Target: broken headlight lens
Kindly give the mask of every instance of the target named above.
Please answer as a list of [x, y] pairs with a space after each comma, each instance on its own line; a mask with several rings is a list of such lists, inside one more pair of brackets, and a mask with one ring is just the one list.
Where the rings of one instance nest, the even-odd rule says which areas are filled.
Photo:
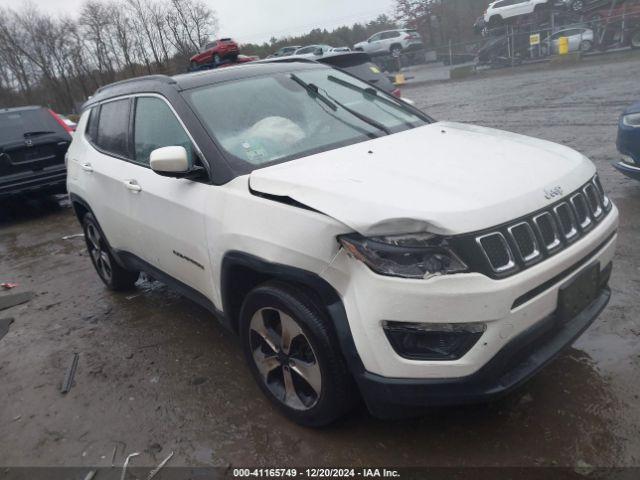
[[340, 243], [348, 253], [364, 263], [373, 271], [381, 275], [415, 279], [422, 279], [437, 275], [459, 273], [468, 271], [467, 265], [452, 251], [445, 238], [429, 234], [417, 234], [390, 236], [366, 237], [356, 234], [337, 237]]
[[634, 113], [632, 114], [628, 114], [623, 116], [622, 119], [622, 123], [626, 126], [637, 128], [640, 128], [640, 113]]

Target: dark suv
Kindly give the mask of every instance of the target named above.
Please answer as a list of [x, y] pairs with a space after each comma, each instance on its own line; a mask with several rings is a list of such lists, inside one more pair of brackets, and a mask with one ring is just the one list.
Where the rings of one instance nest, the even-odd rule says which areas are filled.
[[71, 142], [70, 128], [52, 111], [42, 107], [33, 106], [17, 108], [0, 109], [0, 198], [22, 193], [34, 193], [43, 194], [64, 193], [66, 178], [65, 155]]

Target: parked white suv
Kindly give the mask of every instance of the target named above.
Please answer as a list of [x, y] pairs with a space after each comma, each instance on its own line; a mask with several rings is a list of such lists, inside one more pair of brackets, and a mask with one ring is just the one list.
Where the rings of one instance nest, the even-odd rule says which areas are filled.
[[354, 45], [354, 50], [358, 51], [362, 51], [371, 55], [390, 54], [397, 56], [406, 51], [414, 51], [424, 48], [420, 34], [416, 30], [406, 29], [393, 30], [378, 32], [365, 41]]
[[579, 336], [604, 308], [610, 298], [608, 283], [617, 235], [618, 212], [603, 191], [592, 163], [581, 154], [563, 146], [514, 134], [470, 125], [436, 121], [411, 106], [343, 72], [312, 62], [255, 64], [173, 77], [153, 76], [106, 86], [86, 103], [68, 155], [68, 187], [72, 204], [84, 229], [90, 257], [102, 281], [113, 290], [132, 288], [143, 270], [207, 308], [238, 335], [251, 370], [264, 394], [288, 416], [303, 425], [325, 425], [347, 412], [360, 394], [373, 414], [382, 417], [411, 414], [419, 407], [488, 400], [521, 384]]
[[553, 5], [554, 0], [499, 0], [489, 4], [485, 12], [484, 17], [485, 22], [492, 27], [500, 24], [505, 20], [514, 17], [522, 15], [530, 14], [543, 8]]

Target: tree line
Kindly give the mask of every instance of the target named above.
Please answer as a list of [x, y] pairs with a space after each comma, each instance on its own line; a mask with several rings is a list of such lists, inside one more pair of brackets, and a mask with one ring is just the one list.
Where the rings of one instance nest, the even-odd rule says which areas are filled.
[[[209, 40], [214, 38], [218, 28], [217, 13], [202, 0], [86, 0], [76, 17], [49, 15], [28, 6], [20, 10], [0, 7], [0, 107], [36, 104], [47, 106], [63, 113], [77, 112], [79, 105], [101, 86], [118, 80], [154, 73], [173, 74], [187, 70], [189, 58]], [[242, 53], [257, 55], [263, 58], [285, 45], [329, 44], [336, 47], [353, 45], [366, 39], [378, 31], [403, 27], [414, 28], [420, 32], [428, 48], [436, 48], [449, 42], [464, 42], [473, 38], [472, 24], [488, 5], [489, 0], [396, 0], [393, 15], [381, 15], [369, 22], [340, 27], [332, 30], [316, 28], [306, 34], [271, 40], [262, 44], [243, 44]]]
[[0, 107], [34, 104], [49, 106], [60, 112], [69, 113], [77, 111], [78, 106], [101, 86], [118, 80], [146, 74], [175, 72], [186, 67], [189, 57], [199, 50], [210, 35], [214, 35], [218, 25], [216, 14], [201, 0], [113, 0], [109, 1], [89, 0], [82, 5], [77, 18], [49, 15], [28, 7], [18, 11], [6, 8], [0, 9]]

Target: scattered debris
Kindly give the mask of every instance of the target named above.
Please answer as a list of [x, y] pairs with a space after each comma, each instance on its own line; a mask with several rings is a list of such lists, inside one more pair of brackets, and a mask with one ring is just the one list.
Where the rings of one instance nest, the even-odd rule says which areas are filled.
[[204, 384], [208, 379], [205, 377], [196, 377], [191, 380], [191, 384], [196, 386]]
[[14, 294], [4, 295], [0, 296], [0, 310], [6, 309], [25, 303], [29, 301], [33, 298], [33, 292], [29, 291], [30, 292], [23, 292]]
[[84, 233], [78, 233], [80, 234], [75, 234], [69, 235], [62, 237], [63, 240], [67, 240], [77, 238], [84, 237]]
[[21, 419], [21, 415], [17, 415], [17, 416], [13, 418], [14, 423], [15, 421], [19, 421]]
[[5, 282], [4, 283], [0, 283], [0, 287], [5, 290], [13, 289], [14, 288], [18, 286], [18, 284], [17, 283]]
[[111, 463], [111, 467], [113, 467], [115, 463], [115, 459], [117, 450], [117, 445], [115, 445], [113, 450]]
[[135, 457], [140, 455], [139, 451], [134, 453], [132, 453], [127, 456], [124, 462], [121, 476], [121, 480], [125, 480], [126, 472], [127, 468], [131, 458]]
[[61, 390], [61, 393], [65, 394], [69, 392], [72, 386], [79, 358], [79, 354], [75, 352], [71, 364], [68, 369], [65, 375]]
[[84, 479], [85, 480], [91, 480], [95, 477], [96, 473], [96, 470], [92, 470], [88, 472]]
[[156, 468], [151, 471], [147, 477], [147, 480], [150, 480], [155, 477], [160, 470], [164, 467], [167, 462], [171, 459], [175, 452], [171, 452]]
[[0, 339], [1, 339], [9, 332], [9, 328], [12, 323], [14, 322], [14, 318], [2, 318], [4, 319], [0, 319]]
[[533, 402], [533, 398], [531, 394], [529, 393], [527, 393], [521, 397], [519, 403], [520, 404], [522, 405], [527, 404]]

